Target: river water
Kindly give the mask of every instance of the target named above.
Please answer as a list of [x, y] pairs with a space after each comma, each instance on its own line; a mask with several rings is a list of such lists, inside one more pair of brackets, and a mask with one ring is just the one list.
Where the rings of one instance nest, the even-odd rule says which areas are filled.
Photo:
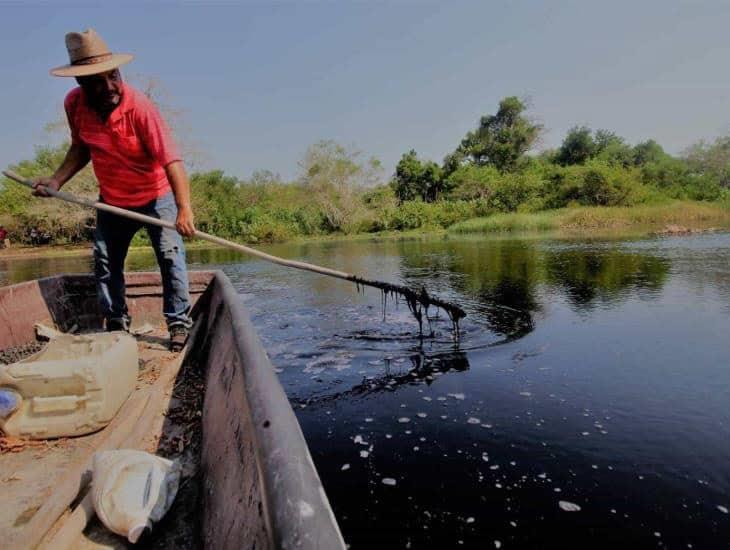
[[[432, 316], [432, 338], [419, 339], [417, 324], [404, 304], [388, 304], [383, 314], [381, 293], [373, 289], [360, 293], [349, 283], [270, 265], [223, 250], [193, 250], [188, 254], [191, 268], [221, 268], [231, 277], [252, 317], [294, 407], [345, 538], [352, 548], [387, 546], [406, 548], [615, 548], [618, 544], [646, 548], [727, 548], [730, 542], [730, 233], [660, 238], [442, 238], [332, 242], [270, 246], [269, 252], [393, 282], [421, 286], [467, 309], [460, 341], [455, 342], [447, 316]], [[91, 258], [73, 258], [0, 261], [0, 285], [61, 272], [88, 272]], [[155, 269], [152, 255], [144, 253], [129, 257], [128, 269]]]

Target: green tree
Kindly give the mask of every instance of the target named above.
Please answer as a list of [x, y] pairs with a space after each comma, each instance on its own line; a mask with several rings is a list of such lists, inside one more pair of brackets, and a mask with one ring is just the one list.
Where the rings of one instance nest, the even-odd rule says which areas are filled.
[[586, 126], [575, 126], [569, 130], [558, 151], [555, 158], [556, 162], [564, 166], [582, 164], [593, 157], [596, 152], [596, 145], [590, 128]]
[[627, 167], [633, 163], [634, 159], [634, 153], [632, 148], [626, 142], [623, 138], [608, 130], [600, 129], [596, 131], [594, 136], [595, 150], [594, 158], [604, 160], [611, 164], [621, 165]]
[[605, 161], [597, 159], [587, 161], [584, 165], [575, 165], [563, 167], [552, 176], [550, 195], [548, 205], [553, 208], [564, 207], [572, 202], [590, 206], [625, 206], [640, 202], [642, 187], [635, 169], [630, 170], [618, 165], [612, 165]]
[[655, 140], [651, 139], [636, 144], [633, 149], [633, 161], [635, 165], [642, 166], [651, 163], [656, 163], [668, 156], [663, 149]]
[[490, 165], [495, 167], [501, 171], [511, 171], [516, 169], [520, 161], [529, 150], [535, 145], [543, 130], [543, 126], [533, 121], [524, 114], [527, 108], [525, 103], [514, 95], [501, 100], [497, 113], [493, 115], [482, 116], [477, 128], [466, 135], [457, 149], [447, 160], [446, 166], [447, 170], [457, 167], [463, 158], [479, 166]]
[[599, 159], [609, 163], [628, 167], [633, 163], [634, 159], [633, 151], [623, 138], [608, 130], [600, 129], [594, 133], [588, 126], [574, 126], [569, 131], [555, 156], [555, 161], [563, 166], [580, 165], [592, 159]]
[[228, 236], [235, 236], [238, 229], [238, 222], [242, 219], [244, 204], [240, 201], [239, 182], [235, 177], [225, 175], [222, 170], [213, 170], [215, 171], [193, 173], [190, 177], [191, 187], [191, 199], [196, 218], [196, 224], [201, 230]]
[[459, 167], [452, 173], [448, 177], [451, 189], [449, 195], [451, 199], [472, 200], [488, 200], [492, 194], [497, 181], [502, 174], [493, 166], [477, 166], [472, 164], [468, 164]]
[[442, 169], [434, 161], [421, 161], [418, 157], [415, 149], [403, 154], [397, 165], [392, 184], [396, 195], [400, 201], [413, 200], [419, 198], [425, 202], [431, 202], [437, 199], [444, 192], [446, 183], [444, 179]]

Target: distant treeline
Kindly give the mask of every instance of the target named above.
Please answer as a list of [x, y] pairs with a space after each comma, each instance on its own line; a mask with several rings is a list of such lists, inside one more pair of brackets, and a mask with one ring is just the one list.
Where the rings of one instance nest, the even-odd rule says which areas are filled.
[[[392, 177], [385, 179], [380, 162], [328, 140], [316, 143], [305, 152], [298, 178], [287, 183], [270, 171], [255, 172], [249, 179], [239, 179], [218, 170], [191, 174], [193, 202], [197, 226], [204, 231], [248, 242], [280, 241], [298, 236], [414, 229], [424, 227], [448, 227], [457, 222], [507, 212], [536, 212], [575, 206], [630, 206], [679, 200], [730, 203], [730, 136], [699, 142], [677, 156], [669, 155], [654, 139], [632, 145], [611, 131], [578, 126], [570, 129], [559, 148], [531, 154], [545, 129], [526, 114], [526, 104], [516, 97], [503, 98], [496, 113], [484, 117], [440, 163], [419, 158], [415, 150], [403, 154]], [[54, 243], [82, 242], [91, 238], [94, 214], [83, 208], [55, 201], [32, 198], [27, 190], [5, 180], [0, 183], [0, 223], [10, 231], [12, 241], [29, 241], [32, 228], [50, 234]], [[50, 174], [60, 164], [68, 145], [38, 148], [34, 159], [19, 163], [14, 169], [27, 177]], [[91, 168], [87, 168], [63, 189], [86, 197], [96, 197], [97, 187]]]

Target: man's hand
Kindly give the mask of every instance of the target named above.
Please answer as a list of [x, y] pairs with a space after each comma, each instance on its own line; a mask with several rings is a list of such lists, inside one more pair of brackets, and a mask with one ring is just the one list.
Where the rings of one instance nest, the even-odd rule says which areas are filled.
[[41, 197], [47, 197], [51, 196], [46, 192], [46, 189], [50, 189], [56, 191], [60, 190], [61, 183], [53, 177], [40, 177], [32, 179], [33, 189], [33, 195]]
[[179, 233], [186, 237], [192, 237], [195, 231], [194, 222], [194, 215], [191, 207], [189, 183], [187, 175], [182, 161], [174, 161], [165, 166], [166, 174], [174, 195], [176, 204], [178, 208], [178, 213], [176, 221], [176, 228]]
[[176, 230], [182, 235], [186, 237], [191, 237], [195, 234], [194, 217], [191, 207], [186, 207], [179, 209], [176, 221]]

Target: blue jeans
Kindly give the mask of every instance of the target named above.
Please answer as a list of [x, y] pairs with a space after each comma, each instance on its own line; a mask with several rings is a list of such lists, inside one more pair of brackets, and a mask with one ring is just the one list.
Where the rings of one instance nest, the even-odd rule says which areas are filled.
[[[148, 234], [159, 265], [163, 287], [163, 313], [168, 326], [181, 325], [189, 328], [192, 324], [190, 317], [191, 305], [189, 293], [184, 244], [181, 235], [174, 230], [142, 223], [99, 210], [97, 214], [97, 221], [94, 239], [94, 255], [97, 290], [103, 315], [109, 321], [129, 323], [129, 316], [125, 298], [124, 263], [132, 238], [139, 229], [144, 226]], [[177, 208], [172, 191], [140, 207], [132, 207], [126, 209], [167, 221], [175, 222], [177, 215]]]

